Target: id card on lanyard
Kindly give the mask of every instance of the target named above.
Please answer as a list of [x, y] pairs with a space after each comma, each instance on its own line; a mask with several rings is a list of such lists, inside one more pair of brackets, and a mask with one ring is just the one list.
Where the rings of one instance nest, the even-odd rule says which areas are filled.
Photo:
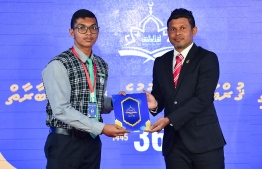
[[88, 72], [88, 71], [86, 67], [86, 65], [80, 58], [78, 54], [74, 48], [75, 47], [72, 47], [72, 51], [76, 57], [80, 60], [81, 64], [84, 69], [86, 77], [90, 91], [90, 102], [88, 102], [88, 109], [87, 111], [88, 117], [92, 118], [96, 118], [97, 116], [97, 105], [95, 99], [95, 92], [96, 78], [97, 70], [96, 72], [96, 67], [95, 63], [93, 64], [94, 70], [94, 84], [93, 86]]

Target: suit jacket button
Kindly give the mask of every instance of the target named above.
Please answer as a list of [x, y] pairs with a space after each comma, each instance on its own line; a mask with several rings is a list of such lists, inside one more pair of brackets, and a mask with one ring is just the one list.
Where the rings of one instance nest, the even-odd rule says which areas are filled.
[[174, 104], [177, 104], [177, 101], [175, 101]]

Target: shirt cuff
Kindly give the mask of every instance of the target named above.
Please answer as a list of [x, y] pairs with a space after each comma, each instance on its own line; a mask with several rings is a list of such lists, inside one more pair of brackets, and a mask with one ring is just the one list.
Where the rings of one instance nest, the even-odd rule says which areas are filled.
[[96, 121], [92, 129], [92, 134], [97, 135], [101, 134], [103, 129], [105, 125], [104, 123], [98, 122]]

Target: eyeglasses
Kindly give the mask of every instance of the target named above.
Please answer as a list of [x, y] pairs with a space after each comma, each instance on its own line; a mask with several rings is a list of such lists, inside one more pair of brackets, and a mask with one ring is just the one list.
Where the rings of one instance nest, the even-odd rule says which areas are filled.
[[88, 27], [83, 25], [79, 25], [73, 28], [74, 29], [78, 29], [78, 32], [81, 34], [86, 34], [88, 30], [89, 29], [92, 34], [97, 34], [99, 31], [99, 27], [95, 25]]

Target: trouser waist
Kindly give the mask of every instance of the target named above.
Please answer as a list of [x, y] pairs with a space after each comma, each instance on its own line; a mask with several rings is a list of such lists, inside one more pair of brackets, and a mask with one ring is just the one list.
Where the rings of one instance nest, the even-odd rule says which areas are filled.
[[49, 132], [52, 133], [65, 135], [72, 136], [80, 138], [83, 138], [90, 137], [90, 133], [74, 129], [68, 129], [58, 128], [50, 127], [50, 128]]

